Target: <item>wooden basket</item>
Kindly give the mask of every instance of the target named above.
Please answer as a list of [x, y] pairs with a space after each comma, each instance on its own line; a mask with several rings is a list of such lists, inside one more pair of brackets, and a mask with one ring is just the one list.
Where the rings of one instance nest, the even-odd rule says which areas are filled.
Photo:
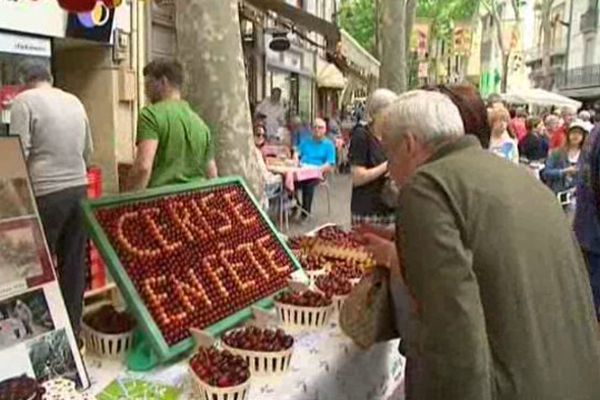
[[286, 304], [275, 301], [276, 312], [283, 326], [303, 330], [317, 330], [323, 328], [328, 324], [334, 309], [334, 305], [333, 304], [323, 307], [303, 307]]
[[247, 361], [251, 371], [252, 376], [269, 376], [283, 374], [289, 369], [290, 364], [293, 351], [293, 346], [286, 350], [278, 352], [272, 352], [252, 351], [230, 347], [221, 340], [221, 346], [222, 348], [242, 357]]
[[85, 342], [86, 348], [90, 349], [95, 353], [105, 358], [124, 361], [128, 351], [132, 344], [133, 333], [133, 329], [127, 332], [119, 334], [110, 334], [102, 333], [90, 327], [84, 323], [82, 323], [82, 331]]
[[223, 388], [212, 386], [200, 379], [192, 369], [188, 367], [189, 372], [192, 379], [192, 388], [195, 395], [194, 399], [201, 400], [248, 400], [250, 389], [250, 382], [251, 378], [241, 385]]

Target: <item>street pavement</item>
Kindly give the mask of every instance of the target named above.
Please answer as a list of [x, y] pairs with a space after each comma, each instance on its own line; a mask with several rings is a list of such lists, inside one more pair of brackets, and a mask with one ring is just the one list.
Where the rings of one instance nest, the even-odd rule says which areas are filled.
[[349, 229], [351, 222], [350, 210], [351, 188], [351, 178], [349, 174], [335, 174], [329, 177], [329, 190], [331, 206], [331, 212], [328, 214], [327, 199], [327, 192], [324, 187], [317, 187], [313, 204], [313, 216], [304, 222], [290, 220], [290, 230], [282, 233], [292, 236], [303, 234], [312, 230], [315, 228], [327, 223], [334, 223]]

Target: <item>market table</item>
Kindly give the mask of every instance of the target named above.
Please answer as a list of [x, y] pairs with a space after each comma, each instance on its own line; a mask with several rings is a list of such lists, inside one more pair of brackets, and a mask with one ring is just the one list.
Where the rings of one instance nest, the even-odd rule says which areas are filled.
[[323, 174], [320, 167], [307, 165], [299, 166], [291, 166], [275, 164], [267, 165], [268, 170], [274, 173], [283, 175], [286, 189], [293, 193], [295, 186], [295, 182], [299, 182], [316, 179], [323, 179]]
[[[276, 378], [253, 378], [249, 400], [403, 400], [403, 377], [405, 361], [398, 351], [398, 341], [377, 344], [370, 350], [364, 351], [355, 346], [340, 330], [338, 326], [332, 323], [328, 328], [317, 332], [295, 335], [296, 341], [290, 369], [286, 374]], [[92, 382], [91, 392], [96, 396], [112, 381], [117, 378], [137, 378], [153, 383], [175, 386], [182, 391], [182, 399], [193, 399], [191, 382], [185, 362], [181, 362], [146, 373], [136, 373], [125, 371], [124, 366], [118, 362], [97, 359], [90, 355], [85, 359]]]

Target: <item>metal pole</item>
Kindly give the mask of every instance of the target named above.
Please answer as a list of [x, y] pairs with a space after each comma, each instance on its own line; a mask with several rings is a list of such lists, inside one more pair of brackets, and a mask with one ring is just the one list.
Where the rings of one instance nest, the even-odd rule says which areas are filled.
[[573, 11], [574, 7], [573, 6], [574, 0], [571, 0], [570, 3], [569, 20], [567, 32], [566, 56], [565, 62], [564, 83], [564, 88], [568, 88], [569, 69], [570, 59], [571, 36], [573, 23]]

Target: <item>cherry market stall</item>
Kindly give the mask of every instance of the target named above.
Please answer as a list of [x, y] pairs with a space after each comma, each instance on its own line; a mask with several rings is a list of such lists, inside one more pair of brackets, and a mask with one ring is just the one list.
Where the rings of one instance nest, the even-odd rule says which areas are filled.
[[[84, 209], [90, 233], [122, 294], [128, 312], [135, 317], [135, 332], [114, 332], [108, 335], [98, 331], [112, 324], [115, 318], [108, 317], [86, 330], [87, 355], [86, 362], [92, 384], [90, 391], [100, 400], [145, 394], [157, 399], [254, 400], [285, 399], [296, 400], [329, 399], [396, 399], [403, 377], [404, 359], [398, 354], [398, 341], [378, 344], [367, 352], [359, 349], [340, 330], [337, 321], [337, 309], [351, 288], [348, 282], [357, 280], [352, 271], [342, 271], [335, 261], [349, 254], [354, 259], [353, 250], [302, 239], [292, 241], [293, 253], [264, 214], [242, 180], [235, 178], [224, 178], [204, 183], [175, 186], [86, 202]], [[324, 236], [333, 235], [327, 243], [335, 242], [337, 233], [329, 229]], [[307, 245], [317, 253], [308, 256]], [[363, 259], [359, 266], [369, 266]]]

